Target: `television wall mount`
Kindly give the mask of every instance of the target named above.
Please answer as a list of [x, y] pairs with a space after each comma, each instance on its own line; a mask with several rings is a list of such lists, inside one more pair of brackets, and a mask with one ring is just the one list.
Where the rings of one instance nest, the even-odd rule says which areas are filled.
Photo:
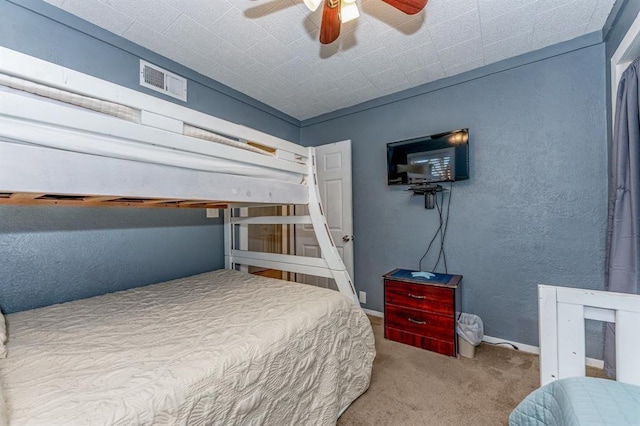
[[434, 184], [418, 184], [409, 187], [407, 191], [412, 191], [414, 195], [424, 195], [425, 205], [425, 209], [435, 209], [435, 197], [438, 192], [448, 191], [440, 185]]

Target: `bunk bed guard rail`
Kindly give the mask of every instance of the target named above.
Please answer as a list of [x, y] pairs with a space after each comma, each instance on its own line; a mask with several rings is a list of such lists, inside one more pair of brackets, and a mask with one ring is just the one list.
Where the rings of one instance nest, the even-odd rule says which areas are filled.
[[616, 335], [615, 345], [616, 357], [616, 380], [640, 386], [640, 363], [638, 362], [640, 350], [640, 299], [638, 295], [543, 285], [538, 285], [539, 303], [540, 369], [541, 385], [566, 377], [581, 377], [586, 375], [585, 358], [585, 320], [589, 319], [606, 322], [615, 323]]

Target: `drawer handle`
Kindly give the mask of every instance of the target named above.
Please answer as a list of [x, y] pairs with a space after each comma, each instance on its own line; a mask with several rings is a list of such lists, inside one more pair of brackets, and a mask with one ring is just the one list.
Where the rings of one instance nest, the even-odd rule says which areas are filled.
[[410, 293], [409, 292], [408, 297], [416, 299], [423, 299], [421, 300], [428, 298], [425, 296], [419, 295], [415, 295]]
[[426, 323], [426, 321], [421, 321], [415, 320], [412, 318], [408, 318], [408, 321], [415, 324], [420, 325], [425, 325]]

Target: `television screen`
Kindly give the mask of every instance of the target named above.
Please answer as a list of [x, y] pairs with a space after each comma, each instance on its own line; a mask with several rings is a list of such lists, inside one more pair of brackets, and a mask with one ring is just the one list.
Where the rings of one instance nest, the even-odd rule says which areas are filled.
[[402, 141], [387, 144], [388, 185], [407, 185], [426, 184], [469, 179], [468, 154], [468, 129], [461, 129], [444, 133]]

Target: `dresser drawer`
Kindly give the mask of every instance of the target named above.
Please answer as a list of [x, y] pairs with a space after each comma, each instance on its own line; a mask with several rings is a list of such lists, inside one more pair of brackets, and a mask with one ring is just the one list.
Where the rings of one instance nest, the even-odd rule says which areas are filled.
[[444, 315], [454, 316], [454, 293], [452, 289], [441, 287], [423, 285], [391, 280], [386, 280], [385, 285], [385, 303], [400, 306], [427, 311]]
[[454, 341], [443, 341], [407, 332], [400, 330], [386, 327], [385, 330], [385, 338], [398, 342], [410, 345], [449, 356], [456, 356], [456, 346]]
[[385, 305], [385, 326], [405, 331], [410, 333], [440, 340], [453, 342], [454, 336], [454, 318], [451, 316], [445, 316], [418, 310], [391, 305]]

